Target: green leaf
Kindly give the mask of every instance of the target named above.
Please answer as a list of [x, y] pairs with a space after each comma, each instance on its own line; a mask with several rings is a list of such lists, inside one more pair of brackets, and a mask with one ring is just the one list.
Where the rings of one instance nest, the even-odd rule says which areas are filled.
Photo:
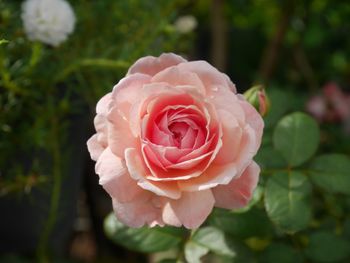
[[267, 237], [271, 236], [273, 231], [273, 227], [265, 212], [261, 209], [253, 208], [245, 213], [238, 214], [232, 211], [221, 209], [216, 208], [212, 214], [209, 219], [210, 224], [221, 229], [226, 233], [232, 236], [237, 238], [244, 239], [252, 237]]
[[273, 127], [277, 122], [286, 112], [290, 107], [290, 100], [288, 94], [280, 89], [276, 88], [272, 88], [272, 89], [269, 88], [268, 92], [271, 103], [270, 110], [266, 117], [264, 118], [266, 127], [269, 128]]
[[222, 231], [217, 228], [213, 227], [205, 227], [197, 230], [193, 235], [191, 239], [191, 241], [198, 245], [208, 249], [214, 253], [220, 255], [232, 257], [235, 255], [235, 252], [231, 250], [231, 248], [227, 245], [224, 234]]
[[209, 252], [209, 248], [203, 246], [191, 241], [188, 241], [185, 246], [185, 251], [184, 249], [186, 261], [189, 263], [200, 263], [201, 261], [201, 257], [205, 255]]
[[105, 218], [104, 225], [104, 229], [106, 234], [110, 239], [116, 243], [125, 247], [131, 250], [148, 253], [153, 252], [165, 251], [178, 245], [183, 239], [185, 232], [185, 230], [181, 228], [167, 227], [155, 227], [151, 228], [147, 227], [137, 228], [130, 228], [118, 221], [113, 213], [111, 213]]
[[287, 161], [290, 166], [298, 166], [302, 164], [310, 158], [316, 151], [319, 143], [320, 137], [320, 133], [318, 125], [314, 119], [303, 113], [297, 112], [286, 116], [279, 121], [274, 131], [273, 138], [274, 145], [276, 149], [280, 152]]
[[309, 244], [306, 250], [306, 254], [309, 258], [318, 262], [337, 262], [346, 258], [350, 255], [350, 242], [330, 232], [316, 232], [311, 235], [309, 240]]
[[307, 177], [300, 173], [296, 172], [281, 172], [273, 174], [268, 180], [265, 190], [265, 208], [270, 219], [279, 227], [288, 232], [295, 232], [307, 227], [311, 218], [311, 206], [310, 202], [311, 186]]
[[0, 39], [0, 45], [6, 44], [10, 42], [9, 41], [4, 39]]
[[287, 166], [285, 159], [284, 159], [278, 151], [271, 146], [267, 146], [260, 148], [257, 154], [254, 159], [258, 163], [262, 170], [264, 170], [264, 168], [268, 169], [277, 168], [283, 168]]
[[347, 156], [339, 154], [327, 154], [316, 158], [310, 165], [310, 173], [312, 181], [317, 185], [327, 191], [331, 193], [337, 193], [350, 194], [350, 160]]
[[262, 253], [260, 262], [263, 263], [277, 263], [275, 262], [282, 263], [303, 263], [303, 256], [291, 247], [285, 244], [273, 243]]

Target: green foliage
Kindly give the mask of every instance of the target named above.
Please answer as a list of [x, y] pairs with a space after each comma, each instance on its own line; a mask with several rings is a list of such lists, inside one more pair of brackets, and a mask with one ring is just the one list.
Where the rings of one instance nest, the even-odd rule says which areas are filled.
[[204, 227], [197, 230], [191, 237], [189, 241], [203, 248], [205, 248], [209, 251], [211, 251], [216, 254], [224, 256], [232, 257], [236, 254], [230, 248], [227, 244], [225, 238], [224, 233], [218, 229], [210, 226], [211, 227]]
[[289, 165], [293, 167], [298, 166], [302, 164], [306, 161], [314, 154], [317, 149], [319, 143], [320, 137], [319, 129], [316, 121], [307, 115], [303, 113], [294, 113], [287, 116], [280, 120], [275, 129], [273, 137], [274, 145], [276, 149], [280, 152], [287, 161]]
[[253, 237], [260, 237], [262, 238], [271, 236], [273, 233], [273, 227], [268, 218], [265, 212], [261, 209], [253, 208], [248, 211], [244, 213], [237, 213], [233, 211], [229, 211], [222, 209], [215, 209], [211, 216], [209, 220], [210, 224], [214, 226], [223, 230], [226, 234], [236, 238], [245, 239]]
[[306, 249], [306, 255], [311, 259], [317, 262], [338, 262], [350, 256], [350, 242], [330, 232], [314, 232], [310, 237], [309, 243]]
[[114, 214], [112, 213], [106, 217], [104, 224], [104, 228], [105, 232], [109, 238], [115, 242], [120, 244], [132, 250], [134, 250], [147, 253], [152, 252], [163, 251], [175, 247], [181, 243], [184, 236], [185, 231], [180, 228], [168, 227], [158, 227], [150, 228], [146, 227], [138, 228], [131, 228], [127, 227], [117, 220]]
[[315, 184], [323, 189], [328, 192], [333, 193], [337, 193], [350, 194], [350, 162], [349, 157], [339, 154], [327, 154], [317, 157], [310, 165], [310, 172], [311, 178]]
[[265, 263], [273, 263], [277, 262], [282, 263], [300, 263], [304, 262], [303, 257], [300, 252], [297, 251], [292, 247], [285, 244], [279, 243], [273, 243], [262, 253], [260, 262]]
[[272, 221], [279, 227], [288, 232], [295, 232], [307, 227], [310, 222], [311, 216], [311, 206], [310, 202], [311, 186], [306, 176], [297, 172], [276, 172], [268, 178], [265, 190], [265, 205], [267, 213]]

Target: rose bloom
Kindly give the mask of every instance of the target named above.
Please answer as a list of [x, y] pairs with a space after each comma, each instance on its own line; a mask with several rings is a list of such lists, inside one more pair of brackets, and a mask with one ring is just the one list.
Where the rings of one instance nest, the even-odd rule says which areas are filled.
[[164, 54], [157, 58], [150, 56], [139, 59], [128, 71], [127, 75], [106, 95], [98, 102], [94, 122], [97, 133], [90, 138], [87, 144], [92, 159], [97, 161], [96, 172], [99, 176], [100, 183], [112, 198], [114, 211], [120, 221], [131, 227], [163, 225], [184, 226], [191, 229], [199, 227], [211, 212], [214, 206], [229, 209], [241, 208], [248, 203], [257, 184], [260, 170], [259, 166], [252, 159], [260, 146], [263, 128], [263, 120], [256, 110], [241, 95], [237, 94], [235, 86], [226, 75], [220, 72], [205, 61], [188, 62], [181, 57], [171, 53]]

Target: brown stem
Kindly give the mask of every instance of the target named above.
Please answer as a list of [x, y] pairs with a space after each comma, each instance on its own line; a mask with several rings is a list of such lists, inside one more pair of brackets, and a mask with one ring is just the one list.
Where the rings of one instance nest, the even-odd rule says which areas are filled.
[[286, 3], [281, 12], [281, 17], [274, 35], [270, 40], [264, 51], [260, 65], [260, 75], [264, 84], [267, 84], [273, 74], [277, 64], [280, 51], [283, 41], [289, 25], [289, 22], [294, 10], [294, 0], [290, 0], [286, 2]]
[[211, 37], [212, 41], [211, 50], [211, 60], [214, 66], [220, 70], [224, 72], [227, 64], [227, 25], [224, 14], [224, 0], [212, 0], [211, 9]]
[[314, 72], [310, 64], [306, 54], [300, 43], [295, 43], [293, 51], [294, 57], [296, 64], [300, 71], [304, 76], [309, 86], [311, 91], [313, 91], [317, 90], [319, 85]]

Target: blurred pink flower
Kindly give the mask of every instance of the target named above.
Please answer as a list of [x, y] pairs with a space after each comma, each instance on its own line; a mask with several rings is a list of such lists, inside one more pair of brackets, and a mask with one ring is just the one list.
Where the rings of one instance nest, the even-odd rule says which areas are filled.
[[344, 124], [346, 130], [350, 131], [350, 94], [347, 94], [341, 90], [337, 84], [333, 82], [329, 82], [323, 87], [322, 94], [318, 94], [310, 98], [306, 105], [307, 111], [311, 114], [320, 122], [340, 122]]
[[163, 225], [184, 226], [191, 229], [200, 226], [211, 212], [214, 206], [229, 209], [241, 208], [248, 203], [257, 184], [260, 170], [259, 166], [252, 159], [260, 146], [264, 123], [258, 112], [241, 95], [237, 95], [235, 86], [226, 75], [220, 72], [205, 61], [188, 62], [181, 57], [171, 53], [164, 54], [157, 58], [149, 56], [139, 59], [129, 70], [126, 76], [114, 88], [112, 92], [104, 96], [98, 103], [96, 109], [97, 114], [94, 121], [97, 133], [90, 138], [87, 144], [92, 159], [97, 161], [96, 172], [100, 178], [100, 183], [112, 198], [114, 211], [119, 220], [132, 227]]

